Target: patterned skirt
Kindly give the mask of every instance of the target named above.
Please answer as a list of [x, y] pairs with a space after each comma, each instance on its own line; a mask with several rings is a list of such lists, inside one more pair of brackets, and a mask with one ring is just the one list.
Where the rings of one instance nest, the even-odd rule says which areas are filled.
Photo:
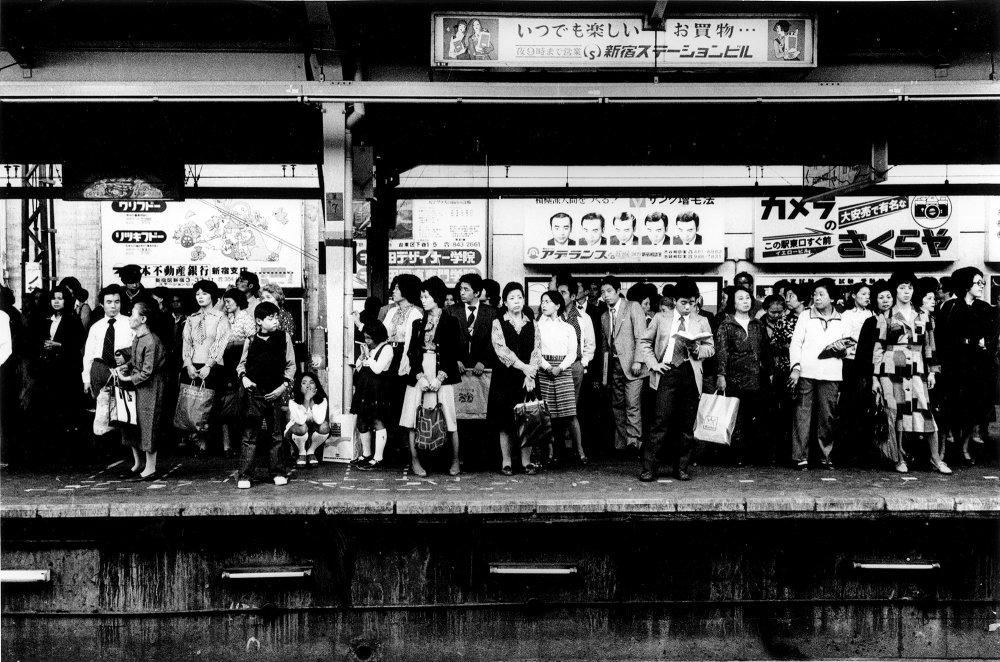
[[[543, 399], [547, 404], [551, 417], [555, 418], [576, 416], [577, 412], [575, 392], [571, 369], [566, 369], [557, 376], [539, 370], [537, 374], [537, 383]], [[544, 359], [553, 365], [558, 365], [564, 360], [565, 356], [544, 355]]]

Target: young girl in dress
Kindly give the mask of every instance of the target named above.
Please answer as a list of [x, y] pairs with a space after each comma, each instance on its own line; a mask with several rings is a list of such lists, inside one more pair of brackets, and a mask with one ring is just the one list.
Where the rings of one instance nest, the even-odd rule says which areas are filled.
[[[325, 443], [329, 436], [328, 411], [328, 400], [317, 375], [312, 372], [303, 372], [293, 388], [293, 397], [289, 404], [289, 421], [285, 432], [290, 434], [298, 452], [296, 466], [314, 465], [318, 463], [315, 453]], [[306, 444], [311, 438], [311, 442], [307, 450]]]
[[[387, 438], [384, 422], [389, 417], [390, 403], [389, 368], [393, 360], [393, 352], [387, 341], [387, 330], [381, 321], [373, 320], [364, 325], [363, 331], [366, 347], [362, 352], [356, 364], [355, 389], [350, 412], [358, 417], [358, 427], [363, 453], [353, 463], [356, 468], [365, 471], [378, 468], [382, 465]], [[375, 445], [374, 454], [372, 450], [372, 429], [374, 429]]]

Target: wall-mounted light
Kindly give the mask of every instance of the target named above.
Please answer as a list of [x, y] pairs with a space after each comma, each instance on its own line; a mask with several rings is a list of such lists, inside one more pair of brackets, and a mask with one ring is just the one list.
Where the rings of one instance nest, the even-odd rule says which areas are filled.
[[576, 574], [580, 571], [575, 564], [561, 563], [490, 563], [489, 568], [490, 574], [497, 575], [522, 576], [563, 576]]
[[285, 579], [302, 579], [312, 576], [312, 566], [268, 566], [266, 567], [249, 567], [227, 568], [222, 570], [222, 578], [232, 580], [262, 580]]
[[0, 570], [0, 583], [18, 583], [22, 584], [33, 583], [49, 583], [51, 580], [51, 572], [48, 568], [43, 570]]

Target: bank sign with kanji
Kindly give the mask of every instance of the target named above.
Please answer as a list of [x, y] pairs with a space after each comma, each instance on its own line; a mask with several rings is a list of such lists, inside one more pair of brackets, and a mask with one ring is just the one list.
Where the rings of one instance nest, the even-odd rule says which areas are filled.
[[432, 66], [474, 68], [639, 68], [662, 69], [713, 68], [796, 68], [816, 66], [815, 49], [816, 22], [814, 17], [799, 14], [667, 15], [660, 30], [646, 30], [644, 16], [628, 14], [594, 15], [566, 14], [527, 15], [522, 14], [438, 13], [432, 15]]
[[966, 260], [983, 253], [982, 238], [990, 198], [980, 196], [904, 195], [885, 195], [860, 197], [839, 197], [826, 201], [805, 202], [797, 198], [770, 197], [755, 200], [754, 263], [836, 263], [842, 265], [878, 262], [946, 262]]

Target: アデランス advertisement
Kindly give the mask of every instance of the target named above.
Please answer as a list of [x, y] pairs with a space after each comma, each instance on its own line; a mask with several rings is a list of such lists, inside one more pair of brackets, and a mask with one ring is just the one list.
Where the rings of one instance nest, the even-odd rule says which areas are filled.
[[202, 279], [212, 280], [223, 286], [233, 282], [241, 270], [256, 272], [262, 281], [269, 281], [285, 287], [302, 287], [303, 216], [301, 200], [193, 199], [185, 201], [158, 201], [126, 200], [105, 202], [101, 204], [102, 276], [104, 284], [118, 282], [115, 268], [128, 264], [138, 264], [142, 269], [142, 283], [146, 286], [187, 287]]
[[621, 263], [721, 263], [725, 257], [724, 241], [727, 218], [749, 215], [751, 200], [747, 198], [683, 197], [660, 196], [636, 198], [569, 197], [565, 198], [506, 199], [495, 201], [494, 208], [498, 222], [504, 223], [519, 219], [523, 224], [524, 260], [525, 264], [553, 264], [576, 265]]
[[859, 196], [804, 203], [801, 199], [772, 197], [755, 200], [754, 217], [754, 262], [759, 263], [836, 263], [844, 265], [877, 262], [943, 262], [961, 260], [972, 248], [968, 239], [959, 234], [959, 218], [962, 231], [985, 229], [988, 198], [979, 196], [903, 195]]

